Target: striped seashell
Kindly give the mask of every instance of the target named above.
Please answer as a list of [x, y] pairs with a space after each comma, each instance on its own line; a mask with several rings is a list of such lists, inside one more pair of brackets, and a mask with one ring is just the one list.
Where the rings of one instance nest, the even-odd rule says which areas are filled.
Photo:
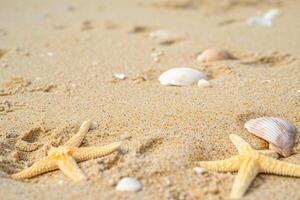
[[206, 50], [197, 57], [197, 60], [201, 62], [209, 62], [222, 60], [226, 60], [235, 59], [235, 57], [228, 52], [219, 48], [210, 48]]
[[281, 155], [285, 157], [287, 157], [293, 153], [293, 148], [295, 144], [295, 140], [296, 132], [297, 132], [296, 127], [286, 120], [278, 118], [270, 117], [260, 117], [262, 118], [252, 119], [246, 122], [244, 126], [249, 132], [269, 142], [269, 148], [275, 151]]
[[203, 79], [207, 80], [207, 76], [205, 74], [198, 70], [191, 68], [184, 67], [181, 67], [177, 68], [173, 68], [168, 70], [161, 74], [158, 80], [159, 80], [161, 85], [165, 85], [182, 86], [186, 86], [190, 85], [195, 84], [200, 80]]

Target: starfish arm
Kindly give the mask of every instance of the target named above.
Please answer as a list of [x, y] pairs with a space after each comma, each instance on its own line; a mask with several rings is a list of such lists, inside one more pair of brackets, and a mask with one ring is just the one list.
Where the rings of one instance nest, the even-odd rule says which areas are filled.
[[251, 146], [243, 139], [239, 136], [235, 134], [230, 134], [229, 139], [230, 137], [230, 139], [233, 143], [237, 149], [240, 155], [241, 154], [245, 152], [253, 150]]
[[87, 179], [85, 175], [81, 170], [74, 159], [70, 156], [66, 155], [62, 155], [60, 159], [58, 161], [58, 166], [61, 171], [67, 176], [73, 180], [76, 181], [80, 181], [85, 180]]
[[278, 155], [275, 151], [271, 150], [256, 150], [258, 153], [263, 155], [266, 156], [274, 158], [279, 158], [279, 153]]
[[241, 198], [258, 173], [259, 173], [257, 164], [256, 164], [254, 159], [250, 158], [249, 158], [245, 160], [241, 166], [235, 179], [233, 185], [231, 192], [230, 197], [234, 199], [238, 199]]
[[30, 178], [43, 173], [48, 172], [53, 170], [58, 169], [58, 164], [56, 158], [56, 156], [48, 156], [42, 159], [43, 160], [38, 161], [31, 166], [19, 172], [12, 175], [12, 178], [17, 179], [23, 179]]
[[107, 155], [119, 149], [121, 143], [119, 142], [115, 142], [101, 147], [89, 147], [73, 148], [73, 152], [72, 155], [76, 161], [82, 161], [90, 159], [93, 159]]
[[83, 122], [78, 132], [66, 142], [64, 146], [68, 146], [79, 147], [81, 144], [92, 123], [91, 120], [86, 120], [88, 121]]
[[240, 156], [234, 156], [228, 159], [212, 161], [201, 161], [199, 165], [207, 170], [211, 171], [224, 172], [233, 172], [238, 170], [241, 163]]
[[263, 156], [261, 156], [260, 166], [260, 171], [263, 173], [267, 173], [281, 175], [297, 177], [300, 177], [300, 165], [297, 165], [292, 163], [288, 163], [283, 161], [277, 160]]

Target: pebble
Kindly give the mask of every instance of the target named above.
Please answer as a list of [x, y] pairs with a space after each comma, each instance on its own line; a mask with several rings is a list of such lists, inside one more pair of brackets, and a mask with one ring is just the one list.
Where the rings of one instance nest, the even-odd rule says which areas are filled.
[[142, 189], [142, 184], [136, 179], [132, 177], [124, 177], [126, 178], [122, 178], [118, 183], [116, 187], [117, 192], [118, 191], [121, 191], [136, 192]]
[[124, 80], [126, 77], [127, 76], [123, 73], [114, 73], [114, 77], [120, 80]]
[[165, 182], [165, 186], [168, 187], [172, 185], [172, 182], [169, 177], [166, 177], [164, 178]]
[[211, 86], [210, 82], [209, 81], [204, 79], [200, 79], [197, 84], [199, 88], [200, 87], [207, 87]]
[[194, 170], [193, 171], [198, 174], [203, 174], [205, 171], [205, 169], [201, 167], [196, 167], [192, 169]]
[[90, 129], [93, 130], [97, 128], [98, 126], [99, 125], [95, 122], [92, 122], [91, 125]]

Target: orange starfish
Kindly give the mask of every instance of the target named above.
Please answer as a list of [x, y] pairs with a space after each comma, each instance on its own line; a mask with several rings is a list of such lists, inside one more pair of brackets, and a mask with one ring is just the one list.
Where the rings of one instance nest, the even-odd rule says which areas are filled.
[[199, 164], [204, 168], [210, 171], [225, 172], [230, 172], [239, 171], [234, 181], [230, 196], [232, 198], [237, 199], [242, 197], [252, 182], [259, 173], [265, 173], [281, 175], [287, 176], [300, 177], [300, 165], [298, 165], [274, 159], [278, 157], [277, 153], [267, 150], [256, 150], [251, 147], [247, 142], [237, 135], [231, 134], [229, 137], [234, 144], [238, 150], [239, 155], [233, 156], [229, 159], [213, 161], [203, 161]]
[[43, 173], [59, 169], [67, 176], [73, 180], [76, 181], [86, 180], [87, 179], [85, 175], [78, 166], [76, 162], [79, 162], [104, 156], [109, 154], [115, 151], [119, 148], [120, 144], [119, 142], [112, 143], [102, 147], [83, 147], [79, 148], [83, 140], [91, 125], [91, 121], [89, 120], [84, 122], [83, 122], [77, 134], [70, 138], [64, 145], [57, 147], [51, 147], [46, 157], [38, 161], [28, 168], [27, 168], [22, 171], [12, 175], [12, 178], [17, 179], [23, 179], [30, 178]]

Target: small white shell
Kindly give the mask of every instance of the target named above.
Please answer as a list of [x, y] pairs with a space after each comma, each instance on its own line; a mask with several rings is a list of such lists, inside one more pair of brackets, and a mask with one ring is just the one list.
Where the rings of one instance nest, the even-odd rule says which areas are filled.
[[209, 81], [204, 79], [200, 79], [197, 84], [199, 88], [200, 87], [201, 88], [206, 87], [210, 87], [211, 85]]
[[275, 8], [269, 10], [262, 16], [266, 19], [267, 19], [271, 20], [275, 17], [279, 15], [281, 12], [279, 9]]
[[122, 179], [118, 182], [118, 183], [116, 187], [116, 190], [121, 191], [136, 192], [142, 189], [142, 184], [136, 179], [132, 177], [126, 177]]
[[262, 118], [252, 119], [246, 122], [244, 126], [249, 132], [269, 142], [270, 144], [269, 148], [273, 149], [274, 150], [278, 153], [286, 157], [292, 154], [292, 150], [295, 144], [296, 127], [286, 120], [272, 117], [260, 117]]
[[252, 25], [267, 26], [272, 26], [272, 24], [273, 24], [271, 19], [266, 18], [258, 16], [252, 16], [254, 17], [249, 17], [247, 21], [248, 24]]
[[117, 79], [122, 80], [126, 79], [126, 75], [123, 73], [114, 73], [114, 77]]
[[166, 71], [159, 77], [160, 84], [165, 85], [185, 86], [196, 84], [199, 80], [203, 79], [207, 80], [207, 76], [205, 74], [198, 70], [190, 68], [185, 67], [182, 67], [178, 68], [173, 68]]
[[203, 168], [201, 167], [194, 167], [193, 170], [196, 174], [202, 174], [207, 171]]
[[273, 18], [274, 18], [280, 14], [282, 12], [278, 9], [274, 8], [268, 11], [262, 16], [253, 16], [248, 18], [247, 23], [252, 25], [267, 26], [272, 26], [273, 22], [272, 23]]

